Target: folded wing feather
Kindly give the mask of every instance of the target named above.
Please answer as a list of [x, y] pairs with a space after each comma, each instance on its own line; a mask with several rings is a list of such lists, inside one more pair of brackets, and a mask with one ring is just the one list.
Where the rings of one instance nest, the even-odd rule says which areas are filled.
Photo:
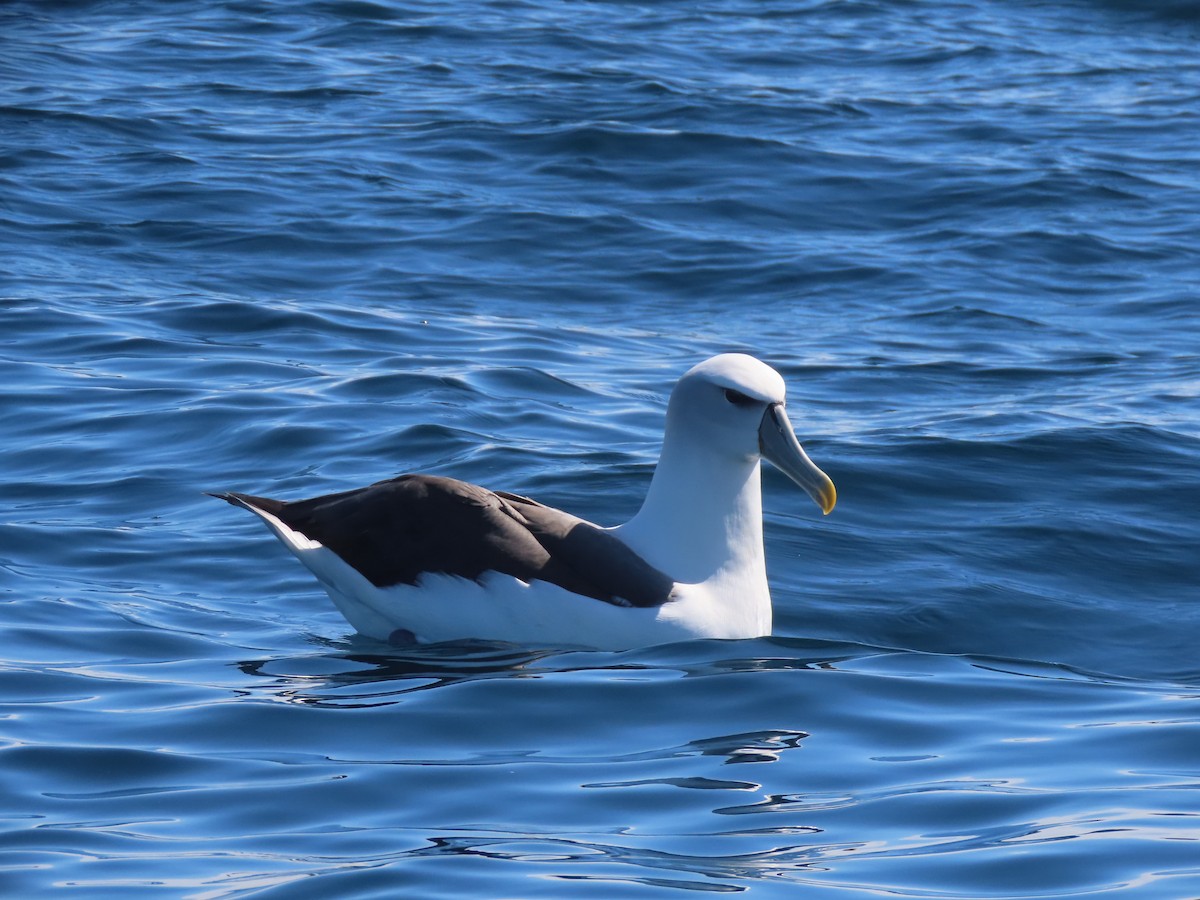
[[405, 475], [355, 490], [291, 502], [229, 492], [217, 495], [230, 502], [269, 512], [293, 529], [330, 549], [377, 587], [415, 583], [423, 573], [444, 573], [475, 580], [493, 570], [526, 581], [540, 580], [554, 583], [574, 593], [619, 605], [654, 607], [669, 601], [674, 582], [609, 533], [581, 519], [518, 495], [493, 491], [455, 479], [426, 475]]

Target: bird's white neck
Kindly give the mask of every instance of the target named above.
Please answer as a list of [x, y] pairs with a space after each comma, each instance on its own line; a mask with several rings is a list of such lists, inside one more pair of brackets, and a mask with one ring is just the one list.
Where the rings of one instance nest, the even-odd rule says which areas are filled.
[[672, 440], [669, 433], [645, 500], [639, 514], [615, 532], [650, 563], [678, 582], [692, 584], [731, 580], [729, 587], [738, 592], [766, 593], [765, 567], [763, 550], [760, 466], [757, 457], [732, 460], [707, 449]]

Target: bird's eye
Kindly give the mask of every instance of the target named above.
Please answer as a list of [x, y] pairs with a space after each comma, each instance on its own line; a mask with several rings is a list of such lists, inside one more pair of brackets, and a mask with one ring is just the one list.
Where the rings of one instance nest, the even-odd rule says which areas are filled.
[[747, 395], [736, 390], [728, 388], [724, 390], [724, 394], [727, 401], [736, 406], [741, 407], [754, 406], [759, 404], [759, 401]]

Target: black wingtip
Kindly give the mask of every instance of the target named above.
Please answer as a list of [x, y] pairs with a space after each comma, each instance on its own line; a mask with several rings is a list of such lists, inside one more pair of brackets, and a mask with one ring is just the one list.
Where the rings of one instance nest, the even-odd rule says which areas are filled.
[[206, 495], [223, 500], [234, 506], [242, 508], [257, 513], [267, 513], [277, 516], [286, 504], [282, 501], [230, 491], [205, 492]]
[[254, 502], [257, 498], [246, 495], [228, 491], [211, 492], [205, 491], [206, 495], [228, 502], [231, 505], [257, 512], [260, 507]]

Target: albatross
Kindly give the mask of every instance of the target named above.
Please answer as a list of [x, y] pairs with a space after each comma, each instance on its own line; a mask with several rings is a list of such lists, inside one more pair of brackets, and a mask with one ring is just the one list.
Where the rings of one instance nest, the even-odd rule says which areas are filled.
[[827, 515], [837, 502], [834, 484], [806, 455], [785, 412], [785, 382], [776, 370], [746, 354], [721, 354], [696, 365], [680, 378], [669, 399], [661, 455], [640, 511], [626, 524], [605, 528], [523, 496], [431, 474], [407, 474], [358, 489], [290, 502], [233, 492], [211, 494], [256, 514], [316, 577], [353, 628], [369, 637], [394, 643], [431, 643], [466, 639], [615, 650], [700, 638], [741, 639], [771, 634], [772, 608], [765, 566], [759, 461], [764, 457], [800, 486]]

